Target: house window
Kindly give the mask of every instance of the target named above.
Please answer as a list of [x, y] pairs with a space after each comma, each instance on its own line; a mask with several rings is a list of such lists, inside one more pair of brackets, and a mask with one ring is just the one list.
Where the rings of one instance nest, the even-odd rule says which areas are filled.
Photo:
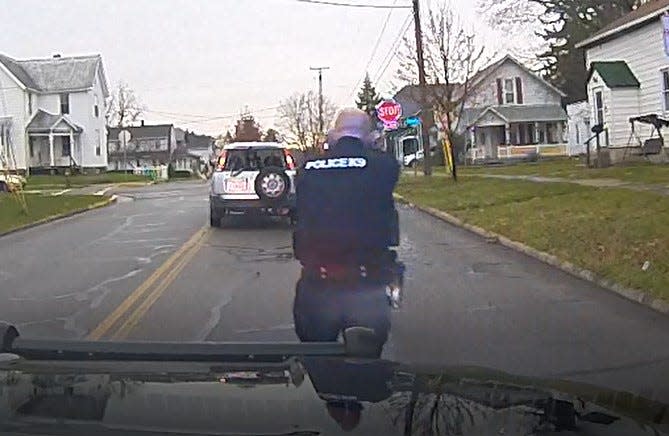
[[28, 93], [28, 109], [29, 115], [32, 115], [33, 111], [33, 95], [30, 93]]
[[595, 94], [595, 120], [596, 124], [604, 124], [604, 114], [603, 99], [603, 95], [601, 91], [597, 91]]
[[504, 102], [507, 104], [514, 104], [515, 102], [515, 81], [512, 79], [505, 79], [504, 82]]
[[35, 138], [31, 137], [30, 139], [29, 137], [29, 154], [31, 158], [34, 157], [34, 146]]
[[61, 156], [65, 157], [69, 157], [71, 152], [71, 146], [70, 137], [68, 136], [62, 136], [61, 139], [62, 145], [62, 149]]
[[100, 133], [99, 129], [97, 129], [95, 130], [96, 136], [96, 156], [101, 156], [101, 148]]
[[69, 94], [65, 93], [61, 94], [60, 95], [60, 110], [61, 114], [68, 114], [70, 113], [69, 100]]
[[96, 95], [94, 95], [94, 115], [96, 118], [99, 117], [99, 105], [98, 96]]
[[669, 111], [669, 70], [665, 70], [663, 71], [662, 72], [662, 93], [664, 109], [665, 111]]

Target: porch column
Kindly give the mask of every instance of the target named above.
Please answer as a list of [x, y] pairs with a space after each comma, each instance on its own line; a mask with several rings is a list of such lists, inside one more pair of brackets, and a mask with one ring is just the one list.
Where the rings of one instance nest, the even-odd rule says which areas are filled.
[[505, 124], [505, 144], [506, 146], [510, 145], [510, 126], [509, 124]]
[[50, 166], [53, 167], [55, 166], [54, 145], [54, 137], [53, 133], [49, 133], [49, 148]]
[[534, 134], [535, 144], [538, 144], [539, 142], [539, 124], [538, 122], [534, 122]]
[[70, 163], [72, 163], [73, 159], [72, 157], [76, 148], [75, 146], [74, 137], [72, 129], [70, 129], [69, 137], [70, 139]]

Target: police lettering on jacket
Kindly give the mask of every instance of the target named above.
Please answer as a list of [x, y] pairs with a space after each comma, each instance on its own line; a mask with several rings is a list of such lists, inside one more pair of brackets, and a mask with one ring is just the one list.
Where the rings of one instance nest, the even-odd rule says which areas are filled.
[[305, 170], [335, 169], [358, 168], [365, 168], [367, 164], [367, 159], [363, 157], [343, 157], [339, 158], [319, 159], [318, 160], [308, 161], [305, 165]]

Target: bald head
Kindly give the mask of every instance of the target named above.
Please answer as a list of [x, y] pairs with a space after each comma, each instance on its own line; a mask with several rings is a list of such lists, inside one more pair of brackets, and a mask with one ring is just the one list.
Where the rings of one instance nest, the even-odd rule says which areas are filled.
[[328, 135], [328, 139], [333, 143], [344, 137], [352, 137], [357, 138], [363, 141], [367, 140], [372, 130], [371, 125], [371, 121], [368, 115], [362, 110], [355, 108], [345, 108], [339, 112], [335, 121], [334, 127]]

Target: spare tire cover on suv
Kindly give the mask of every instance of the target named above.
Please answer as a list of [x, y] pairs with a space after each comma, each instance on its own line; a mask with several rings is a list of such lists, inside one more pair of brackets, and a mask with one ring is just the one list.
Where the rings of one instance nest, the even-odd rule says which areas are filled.
[[283, 168], [271, 166], [262, 169], [256, 178], [254, 184], [257, 195], [263, 200], [273, 203], [277, 203], [283, 201], [287, 196], [290, 190], [290, 179]]

